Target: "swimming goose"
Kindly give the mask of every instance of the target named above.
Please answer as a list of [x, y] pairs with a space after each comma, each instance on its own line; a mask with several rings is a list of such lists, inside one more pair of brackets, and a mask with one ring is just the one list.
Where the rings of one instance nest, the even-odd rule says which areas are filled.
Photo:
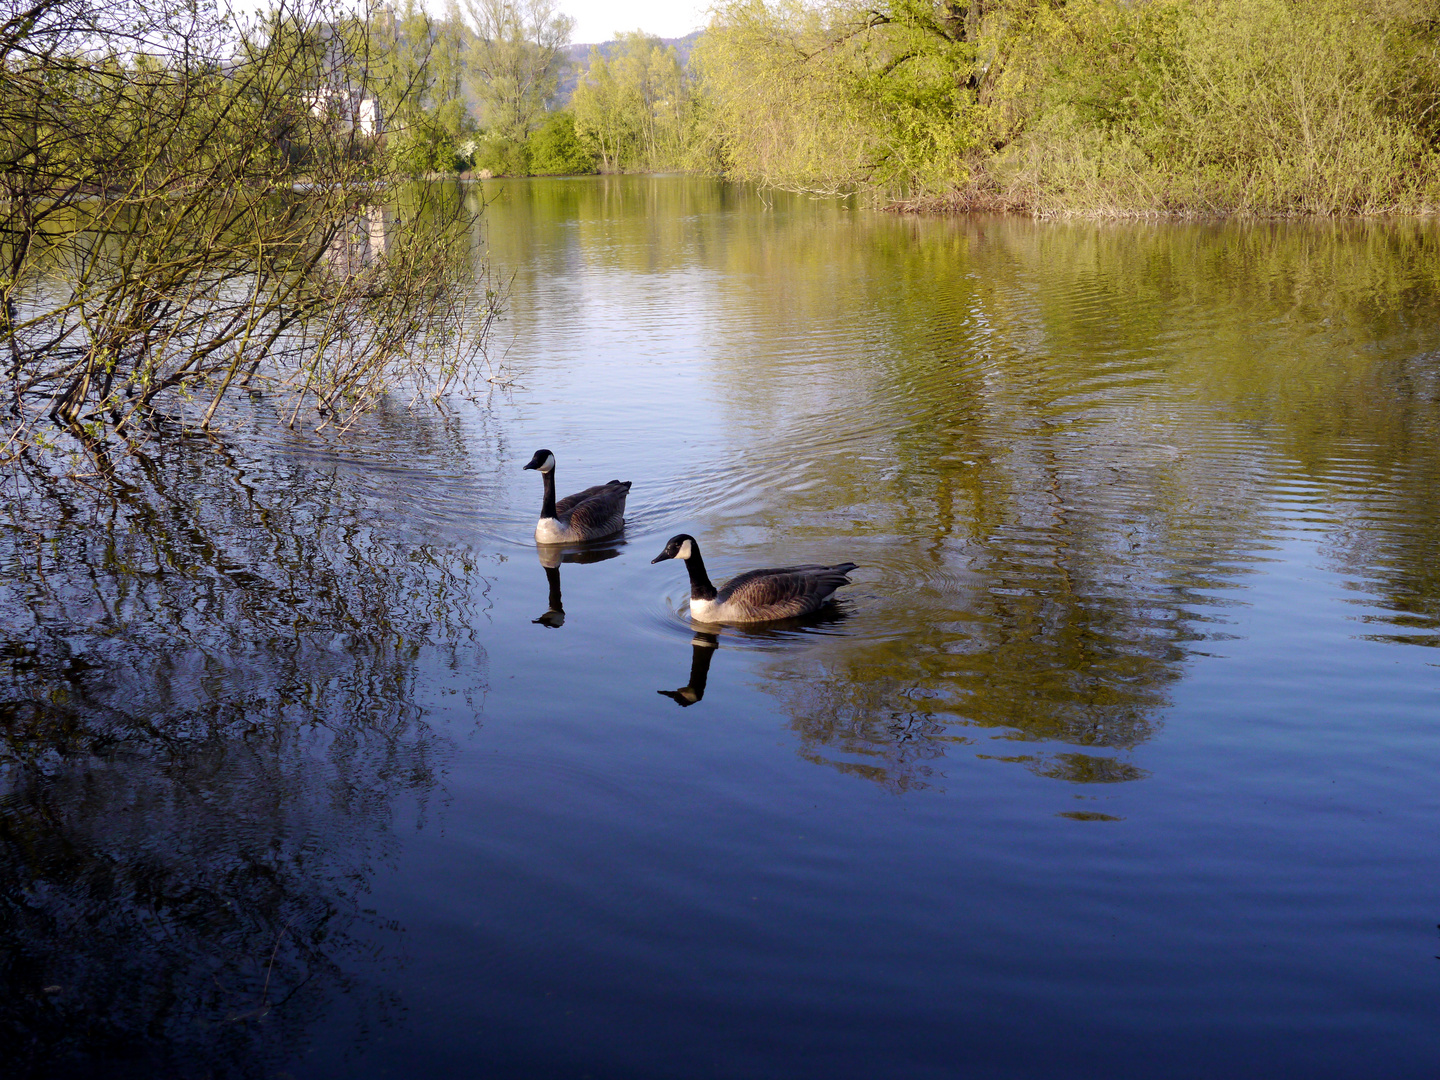
[[535, 539], [541, 543], [572, 543], [601, 538], [617, 532], [623, 527], [625, 503], [632, 482], [615, 480], [580, 491], [556, 502], [554, 481], [555, 455], [547, 449], [537, 450], [525, 469], [534, 469], [542, 473], [544, 488], [541, 515], [535, 530]]
[[651, 564], [674, 558], [684, 560], [691, 582], [690, 615], [697, 621], [715, 623], [751, 623], [779, 620], [807, 614], [820, 608], [838, 588], [849, 583], [847, 576], [858, 565], [848, 562], [829, 566], [813, 564], [753, 570], [737, 575], [717, 590], [708, 577], [697, 541], [687, 534], [680, 534], [670, 539], [662, 552]]

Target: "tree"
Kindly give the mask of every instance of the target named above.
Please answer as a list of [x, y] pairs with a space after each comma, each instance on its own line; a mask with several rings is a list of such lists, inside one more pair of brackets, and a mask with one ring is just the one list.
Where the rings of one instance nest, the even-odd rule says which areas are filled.
[[691, 107], [689, 85], [675, 49], [639, 30], [618, 35], [617, 43], [604, 51], [592, 49], [586, 72], [578, 82], [572, 104], [579, 131], [596, 147], [606, 171], [619, 171], [626, 168], [653, 169], [679, 166], [689, 131]]
[[432, 20], [414, 0], [405, 0], [404, 7], [382, 11], [376, 18], [372, 42], [372, 77], [385, 108], [389, 150], [402, 168], [414, 174], [453, 171], [466, 166], [458, 148], [477, 128], [461, 95], [467, 30], [454, 0], [450, 0], [442, 20]]
[[567, 110], [549, 114], [548, 118], [532, 135], [529, 142], [530, 155], [529, 170], [538, 175], [568, 175], [592, 173], [596, 170], [596, 157], [577, 134], [574, 115]]
[[555, 0], [464, 0], [476, 35], [471, 45], [469, 71], [473, 89], [482, 104], [483, 117], [492, 135], [522, 143], [545, 109], [546, 101], [554, 95], [574, 20], [558, 11]]
[[181, 422], [208, 426], [229, 389], [255, 381], [293, 397], [292, 424], [307, 401], [329, 423], [344, 423], [380, 400], [393, 385], [440, 394], [478, 358], [495, 297], [476, 288], [466, 243], [469, 220], [457, 198], [418, 188], [378, 206], [375, 191], [399, 192], [398, 179], [361, 121], [372, 94], [368, 24], [321, 8], [285, 8], [243, 24], [198, 4], [43, 0], [0, 31], [0, 350], [7, 405], [0, 417], [0, 460], [52, 443], [41, 430], [48, 420], [103, 457], [107, 440], [152, 432], [161, 409]]
[[622, 168], [622, 162], [633, 155], [634, 124], [629, 112], [627, 97], [604, 55], [598, 48], [592, 48], [587, 69], [577, 84], [571, 103], [575, 116], [577, 131], [595, 148], [603, 172], [619, 172]]
[[808, 190], [844, 191], [866, 186], [883, 190], [945, 188], [964, 179], [970, 154], [984, 143], [989, 125], [981, 94], [988, 72], [983, 34], [994, 4], [963, 4], [948, 0], [895, 0], [873, 5], [852, 0], [813, 5], [800, 0], [732, 0], [719, 6], [694, 55], [706, 101], [706, 137], [728, 173]]

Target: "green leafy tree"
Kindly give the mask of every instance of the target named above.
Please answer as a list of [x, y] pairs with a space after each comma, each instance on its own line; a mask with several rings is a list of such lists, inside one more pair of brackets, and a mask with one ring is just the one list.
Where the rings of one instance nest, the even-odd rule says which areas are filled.
[[[1041, 214], [1370, 213], [1434, 208], [1440, 193], [1440, 0], [914, 0], [723, 0], [693, 57], [700, 78], [692, 161], [730, 175], [806, 190], [916, 196], [934, 206], [1021, 205]], [[593, 124], [597, 146], [624, 129]]]
[[567, 110], [554, 113], [531, 135], [529, 142], [529, 168], [532, 173], [540, 175], [571, 175], [596, 172], [596, 155], [581, 139], [577, 133], [574, 114]]
[[731, 0], [718, 8], [694, 55], [705, 103], [703, 141], [729, 174], [811, 190], [840, 191], [864, 187], [888, 191], [941, 189], [968, 175], [970, 155], [985, 142], [989, 122], [981, 100], [990, 67], [982, 44], [992, 4], [899, 0], [873, 5], [848, 0], [812, 6], [797, 0]]
[[473, 161], [475, 170], [495, 176], [523, 177], [530, 174], [530, 143], [528, 138], [523, 141], [487, 133], [476, 139]]
[[592, 48], [587, 69], [578, 83], [571, 102], [578, 130], [595, 149], [602, 171], [619, 173], [625, 160], [633, 158], [634, 150], [635, 119], [633, 103], [620, 85], [608, 61], [597, 48]]
[[546, 102], [554, 95], [574, 20], [559, 11], [554, 0], [464, 0], [474, 33], [469, 50], [469, 75], [473, 89], [481, 104], [483, 120], [491, 135], [523, 144], [531, 129], [544, 114]]
[[675, 49], [639, 30], [618, 35], [616, 44], [604, 50], [592, 49], [587, 70], [578, 83], [572, 102], [578, 128], [597, 151], [605, 170], [674, 168], [682, 163], [691, 128], [692, 108], [690, 85]]
[[1432, 205], [1437, 193], [1437, 126], [1440, 116], [1440, 3], [1430, 0], [1168, 0], [1129, 5], [1110, 0], [1076, 0], [1034, 22], [1012, 55], [1011, 75], [1000, 88], [1023, 134], [998, 169], [1026, 191], [1027, 202], [1043, 212], [1132, 213], [1139, 212], [1370, 213]]
[[406, 0], [402, 9], [385, 9], [376, 18], [371, 38], [373, 73], [371, 77], [384, 108], [388, 147], [398, 165], [412, 173], [452, 171], [469, 165], [458, 149], [477, 128], [461, 93], [467, 32], [455, 0], [451, 0], [442, 19], [436, 22], [413, 0]]

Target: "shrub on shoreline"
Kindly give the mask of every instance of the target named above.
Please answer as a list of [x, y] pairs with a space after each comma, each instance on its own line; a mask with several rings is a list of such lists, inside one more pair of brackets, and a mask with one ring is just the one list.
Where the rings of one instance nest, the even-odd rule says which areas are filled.
[[813, 191], [855, 191], [913, 208], [1024, 207], [1040, 215], [1364, 214], [1429, 211], [1440, 198], [1440, 0], [993, 0], [962, 5], [895, 0], [875, 7], [848, 0], [819, 4], [788, 0], [733, 0], [719, 9], [697, 52], [702, 106], [699, 156], [729, 176]]

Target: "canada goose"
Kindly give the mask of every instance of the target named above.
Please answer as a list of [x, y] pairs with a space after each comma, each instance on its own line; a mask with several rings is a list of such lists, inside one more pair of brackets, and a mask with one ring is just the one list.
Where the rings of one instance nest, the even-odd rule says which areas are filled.
[[625, 503], [631, 483], [617, 480], [591, 487], [556, 502], [554, 481], [555, 455], [547, 449], [537, 450], [525, 469], [537, 469], [543, 476], [544, 493], [540, 518], [535, 529], [535, 539], [541, 543], [572, 543], [601, 538], [615, 533], [623, 527]]
[[686, 533], [671, 538], [662, 552], [651, 563], [677, 558], [685, 561], [691, 584], [690, 614], [697, 621], [713, 623], [749, 623], [779, 620], [807, 614], [820, 608], [840, 586], [850, 584], [846, 575], [858, 565], [848, 562], [829, 566], [813, 564], [753, 570], [737, 575], [717, 590], [708, 577], [697, 541]]

